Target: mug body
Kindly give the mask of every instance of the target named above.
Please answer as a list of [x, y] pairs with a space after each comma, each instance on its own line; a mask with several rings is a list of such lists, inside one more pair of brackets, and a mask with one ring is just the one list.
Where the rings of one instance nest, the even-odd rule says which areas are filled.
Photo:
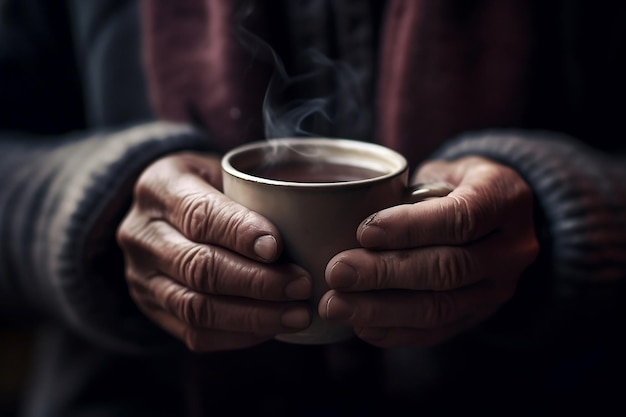
[[310, 273], [313, 281], [313, 297], [309, 300], [314, 319], [306, 330], [278, 335], [276, 339], [287, 342], [305, 344], [325, 344], [345, 340], [353, 335], [352, 329], [321, 319], [318, 314], [318, 304], [323, 294], [329, 290], [325, 280], [325, 271], [328, 261], [341, 251], [359, 247], [356, 235], [358, 225], [377, 211], [403, 202], [407, 190], [408, 170], [406, 161], [400, 154], [379, 145], [342, 139], [316, 138], [286, 138], [243, 145], [226, 154], [222, 161], [224, 193], [231, 199], [264, 216], [278, 228], [284, 241], [284, 256], [286, 261], [298, 264]]

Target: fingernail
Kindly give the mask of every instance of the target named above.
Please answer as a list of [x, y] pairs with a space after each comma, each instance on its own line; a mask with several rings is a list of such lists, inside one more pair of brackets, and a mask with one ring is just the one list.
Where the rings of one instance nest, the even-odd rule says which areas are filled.
[[367, 247], [375, 247], [384, 246], [387, 241], [387, 235], [386, 231], [382, 228], [377, 226], [366, 223], [361, 229], [359, 240], [362, 246]]
[[326, 304], [326, 318], [332, 320], [344, 320], [349, 318], [353, 315], [353, 310], [352, 306], [345, 301], [339, 298], [335, 295], [332, 295], [328, 300]]
[[358, 277], [356, 270], [352, 266], [342, 262], [336, 262], [332, 267], [330, 271], [329, 283], [332, 288], [337, 288], [341, 289], [350, 287], [354, 285], [357, 281]]
[[370, 327], [368, 328], [363, 328], [356, 332], [359, 338], [372, 341], [378, 341], [384, 339], [388, 333], [388, 329], [384, 328], [376, 328]]
[[256, 255], [265, 260], [273, 260], [276, 255], [277, 247], [277, 243], [275, 238], [271, 235], [265, 235], [256, 239], [254, 243], [254, 251]]
[[288, 298], [295, 299], [305, 299], [311, 296], [312, 285], [311, 282], [308, 278], [304, 277], [298, 277], [289, 283], [285, 288], [285, 294]]
[[310, 316], [308, 310], [305, 308], [293, 308], [295, 309], [287, 310], [281, 317], [281, 322], [283, 326], [290, 328], [299, 329], [303, 329], [309, 326], [310, 322]]

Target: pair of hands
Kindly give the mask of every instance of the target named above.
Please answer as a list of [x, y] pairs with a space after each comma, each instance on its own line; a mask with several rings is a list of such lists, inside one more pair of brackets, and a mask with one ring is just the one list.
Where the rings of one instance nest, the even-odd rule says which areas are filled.
[[[326, 266], [326, 280], [331, 289], [321, 299], [318, 310], [322, 318], [353, 326], [358, 337], [378, 347], [433, 346], [469, 329], [488, 318], [513, 296], [520, 274], [537, 258], [538, 244], [534, 231], [532, 193], [526, 183], [510, 168], [479, 157], [467, 157], [452, 162], [430, 161], [424, 164], [413, 178], [414, 182], [446, 181], [456, 186], [455, 190], [446, 197], [385, 209], [364, 220], [355, 232], [362, 247], [337, 254]], [[182, 153], [161, 158], [146, 169], [136, 183], [133, 206], [118, 229], [117, 239], [125, 254], [127, 280], [131, 296], [143, 313], [194, 351], [201, 352], [241, 349], [272, 339], [276, 334], [297, 331], [307, 327], [312, 313], [305, 302], [311, 294], [311, 277], [300, 266], [275, 263], [282, 250], [281, 237], [274, 225], [260, 215], [228, 199], [221, 191], [220, 157], [190, 153]]]

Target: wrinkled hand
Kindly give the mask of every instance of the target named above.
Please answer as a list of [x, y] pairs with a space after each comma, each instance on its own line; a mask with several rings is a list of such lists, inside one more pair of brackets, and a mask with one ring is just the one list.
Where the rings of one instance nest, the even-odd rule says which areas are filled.
[[182, 153], [160, 159], [145, 170], [135, 185], [133, 206], [117, 231], [117, 239], [125, 254], [127, 280], [131, 296], [142, 311], [156, 323], [195, 351], [212, 351], [245, 348], [272, 338], [278, 333], [291, 332], [307, 327], [310, 320], [310, 313], [304, 303], [293, 301], [307, 299], [311, 294], [311, 279], [307, 272], [297, 266], [272, 264], [280, 254], [282, 243], [277, 230], [268, 220], [232, 201], [220, 192], [222, 179], [219, 158], [190, 153]]
[[337, 255], [327, 264], [326, 279], [331, 289], [322, 298], [319, 305], [319, 315], [330, 320], [354, 326], [358, 336], [369, 343], [382, 347], [411, 346], [433, 346], [469, 329], [489, 317], [513, 296], [520, 275], [535, 259], [539, 250], [534, 228], [532, 192], [515, 170], [479, 157], [467, 157], [453, 162], [431, 161], [423, 165], [415, 177], [415, 182], [446, 181], [457, 187], [448, 196], [382, 210], [364, 221], [357, 230], [357, 237], [363, 248], [348, 250]]

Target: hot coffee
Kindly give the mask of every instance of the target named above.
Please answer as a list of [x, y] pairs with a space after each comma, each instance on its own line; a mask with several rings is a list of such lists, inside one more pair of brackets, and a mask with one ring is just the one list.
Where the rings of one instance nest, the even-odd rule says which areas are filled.
[[267, 179], [294, 182], [321, 183], [325, 183], [355, 181], [374, 178], [384, 174], [384, 172], [360, 166], [325, 162], [321, 161], [314, 162], [300, 161], [291, 161], [267, 165], [259, 167], [249, 174]]

